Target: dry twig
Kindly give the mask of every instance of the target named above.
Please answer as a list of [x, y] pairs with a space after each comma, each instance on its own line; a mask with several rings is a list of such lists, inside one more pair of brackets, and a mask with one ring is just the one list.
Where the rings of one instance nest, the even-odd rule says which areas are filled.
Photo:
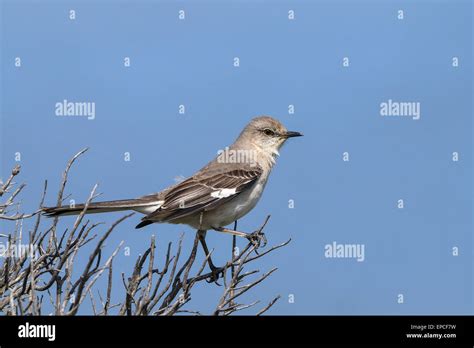
[[[122, 281], [125, 288], [123, 302], [112, 304], [113, 294], [119, 290], [113, 288], [113, 260], [122, 246], [122, 241], [103, 263], [103, 247], [118, 225], [133, 214], [125, 215], [112, 224], [105, 232], [96, 231], [103, 225], [99, 223], [93, 224], [84, 218], [89, 205], [96, 197], [97, 184], [94, 186], [81, 213], [77, 216], [72, 227], [60, 232], [58, 217], [42, 221], [41, 214], [48, 186], [46, 181], [37, 211], [28, 214], [20, 213], [18, 199], [25, 185], [16, 186], [14, 179], [20, 172], [20, 167], [16, 166], [6, 181], [0, 184], [0, 197], [9, 194], [4, 203], [0, 203], [0, 218], [12, 224], [12, 231], [6, 235], [0, 235], [10, 246], [27, 244], [33, 247], [34, 252], [17, 255], [5, 255], [0, 266], [0, 311], [8, 315], [41, 315], [46, 307], [44, 299], [48, 299], [55, 315], [74, 315], [78, 313], [86, 297], [90, 298], [91, 313], [99, 315], [172, 315], [178, 313], [201, 315], [201, 311], [183, 307], [191, 301], [191, 293], [196, 284], [201, 283], [212, 286], [216, 272], [221, 275], [224, 283], [223, 292], [213, 312], [214, 315], [227, 315], [256, 306], [260, 302], [239, 303], [243, 296], [270, 276], [276, 268], [262, 274], [257, 270], [246, 271], [246, 266], [288, 244], [290, 240], [257, 253], [261, 243], [255, 241], [249, 242], [237, 253], [237, 239], [232, 240], [231, 258], [215, 271], [204, 272], [210, 255], [205, 256], [197, 269], [193, 268], [198, 256], [199, 237], [197, 232], [188, 259], [182, 260], [184, 234], [180, 236], [175, 249], [170, 242], [165, 249], [162, 268], [156, 267], [160, 254], [153, 235], [149, 247], [136, 261], [131, 274], [128, 278], [122, 272]], [[83, 149], [67, 163], [57, 197], [57, 204], [62, 205], [69, 172], [73, 164], [88, 149]], [[98, 279], [107, 273], [105, 300], [96, 286]], [[37, 216], [27, 237], [23, 238], [23, 226], [25, 219]], [[281, 297], [276, 296], [256, 314], [265, 314]], [[269, 215], [255, 234], [262, 237]], [[87, 262], [81, 269], [77, 269], [77, 258], [86, 258]], [[92, 252], [85, 254], [85, 246], [93, 243]], [[8, 211], [14, 207], [18, 210], [12, 214]], [[94, 292], [98, 293], [99, 301], [94, 297]]]

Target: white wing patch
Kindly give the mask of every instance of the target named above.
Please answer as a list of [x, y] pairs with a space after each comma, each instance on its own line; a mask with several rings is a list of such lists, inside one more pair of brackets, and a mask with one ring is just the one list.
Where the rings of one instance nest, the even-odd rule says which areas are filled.
[[222, 189], [217, 191], [211, 192], [211, 196], [215, 198], [225, 198], [235, 194], [236, 192], [236, 188], [232, 188], [234, 189]]

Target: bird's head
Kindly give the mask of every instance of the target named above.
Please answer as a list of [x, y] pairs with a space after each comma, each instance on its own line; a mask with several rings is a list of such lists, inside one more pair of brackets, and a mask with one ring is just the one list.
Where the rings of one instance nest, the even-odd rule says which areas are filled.
[[266, 116], [253, 118], [250, 122], [244, 129], [243, 134], [256, 145], [262, 149], [265, 152], [273, 154], [278, 154], [279, 149], [289, 138], [294, 137], [302, 136], [301, 133], [293, 131], [288, 131], [282, 123], [272, 117]]

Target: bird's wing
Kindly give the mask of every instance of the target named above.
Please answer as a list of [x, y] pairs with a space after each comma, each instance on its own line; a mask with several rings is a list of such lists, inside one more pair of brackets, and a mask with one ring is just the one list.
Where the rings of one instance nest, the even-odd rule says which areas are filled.
[[210, 171], [206, 175], [198, 174], [184, 181], [173, 187], [164, 195], [163, 204], [154, 212], [142, 218], [143, 222], [139, 226], [143, 226], [151, 222], [167, 222], [187, 216], [194, 213], [211, 210], [217, 205], [230, 200], [234, 198], [247, 188], [254, 184], [262, 174], [262, 169], [256, 165], [245, 169], [230, 169], [226, 171]]

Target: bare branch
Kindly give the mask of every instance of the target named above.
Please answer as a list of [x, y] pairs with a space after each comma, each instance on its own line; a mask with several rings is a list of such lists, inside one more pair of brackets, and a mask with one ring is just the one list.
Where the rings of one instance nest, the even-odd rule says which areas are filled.
[[[135, 213], [123, 216], [101, 232], [102, 223], [92, 223], [84, 218], [96, 194], [97, 184], [93, 188], [83, 208], [70, 227], [61, 229], [58, 218], [41, 220], [41, 216], [48, 186], [46, 180], [37, 211], [26, 214], [21, 212], [20, 193], [24, 191], [25, 184], [15, 184], [14, 179], [19, 173], [20, 167], [16, 166], [5, 183], [0, 183], [0, 195], [5, 203], [0, 202], [0, 218], [12, 225], [11, 233], [0, 235], [6, 239], [9, 245], [21, 244], [27, 241], [36, 247], [34, 255], [7, 255], [0, 267], [0, 311], [8, 315], [42, 315], [45, 297], [51, 302], [54, 314], [61, 315], [77, 315], [88, 296], [93, 315], [173, 315], [179, 313], [202, 315], [202, 310], [187, 307], [197, 307], [197, 301], [190, 301], [194, 287], [201, 282], [205, 286], [214, 286], [220, 276], [223, 282], [222, 293], [212, 313], [216, 315], [230, 315], [239, 311], [254, 308], [261, 300], [254, 300], [247, 303], [240, 303], [244, 297], [276, 271], [276, 267], [263, 274], [257, 269], [247, 269], [249, 265], [254, 265], [267, 255], [287, 245], [290, 240], [268, 248], [263, 247], [265, 240], [263, 233], [271, 216], [266, 217], [263, 223], [239, 251], [237, 245], [241, 240], [233, 236], [230, 257], [214, 270], [205, 271], [213, 252], [203, 256], [198, 253], [199, 236], [196, 232], [188, 258], [182, 258], [184, 234], [180, 235], [176, 248], [170, 243], [163, 248], [156, 240], [155, 236], [151, 236], [149, 247], [137, 258], [129, 276], [122, 272], [123, 289], [119, 289], [124, 297], [116, 297], [117, 289], [113, 289], [114, 259], [122, 246], [123, 240], [109, 255], [105, 255], [104, 245], [118, 225]], [[56, 204], [60, 205], [68, 197], [65, 193], [69, 172], [76, 160], [86, 151], [86, 147], [69, 160], [63, 173]], [[262, 315], [272, 308], [281, 296], [277, 295], [256, 314]], [[105, 299], [98, 288], [98, 280], [106, 274]], [[24, 221], [33, 216], [29, 232], [23, 236]], [[88, 260], [80, 269], [76, 269], [80, 259]], [[92, 249], [86, 252], [85, 246], [90, 244]], [[123, 298], [118, 303], [112, 304], [118, 298]], [[233, 227], [237, 231], [237, 221]], [[97, 302], [94, 293], [98, 294]]]

